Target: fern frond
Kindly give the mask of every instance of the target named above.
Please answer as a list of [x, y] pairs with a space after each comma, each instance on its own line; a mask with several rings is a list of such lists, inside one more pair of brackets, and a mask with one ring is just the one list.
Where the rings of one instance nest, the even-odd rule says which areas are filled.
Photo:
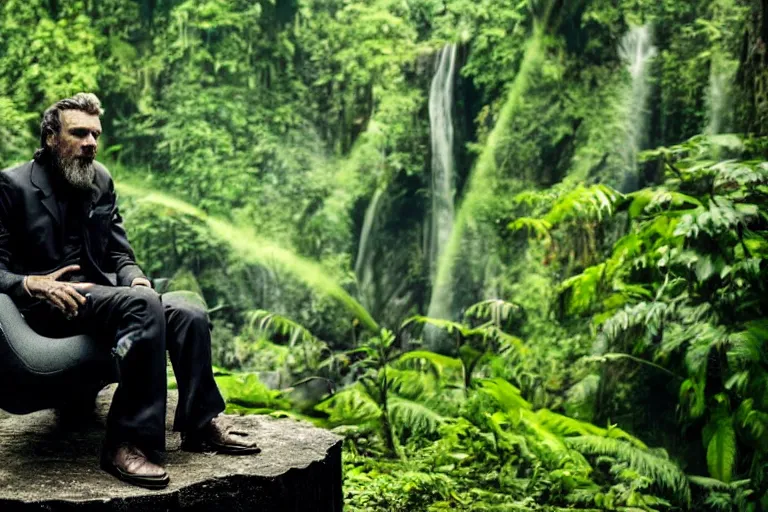
[[746, 226], [750, 220], [757, 217], [759, 212], [755, 204], [735, 204], [730, 200], [722, 196], [715, 196], [711, 201], [708, 208], [699, 207], [691, 213], [682, 216], [674, 231], [673, 235], [694, 239], [698, 238], [702, 233], [714, 238], [726, 234], [731, 233], [740, 226]]
[[710, 490], [731, 491], [749, 484], [752, 481], [748, 479], [734, 481], [727, 483], [717, 479], [713, 478], [692, 475], [688, 475], [688, 480], [699, 487]]
[[661, 326], [663, 321], [671, 307], [669, 304], [659, 301], [653, 302], [643, 302], [632, 305], [628, 305], [603, 322], [601, 334], [609, 345], [614, 343], [625, 333], [635, 330], [642, 332], [656, 333]]
[[736, 412], [736, 421], [743, 427], [756, 439], [764, 446], [768, 445], [765, 437], [768, 432], [768, 413], [759, 410], [755, 408], [754, 399], [750, 398], [742, 402]]
[[388, 402], [388, 409], [391, 422], [396, 431], [400, 434], [406, 431], [413, 435], [433, 435], [437, 433], [439, 428], [447, 419], [424, 404], [398, 396], [391, 396]]
[[563, 436], [576, 435], [586, 435], [605, 436], [606, 430], [586, 422], [581, 421], [555, 413], [547, 409], [540, 409], [535, 412], [538, 421], [549, 430]]
[[491, 326], [481, 327], [476, 330], [483, 332], [483, 338], [495, 340], [499, 345], [499, 353], [505, 352], [514, 349], [521, 353], [525, 353], [527, 350], [522, 339], [520, 338], [505, 332], [501, 329], [493, 325], [489, 325]]
[[725, 148], [732, 152], [741, 151], [744, 147], [744, 142], [739, 136], [732, 134], [718, 134], [714, 135], [700, 134], [694, 136], [680, 144], [668, 147], [660, 147], [655, 149], [642, 151], [638, 156], [640, 162], [662, 158], [668, 162], [672, 159], [678, 160], [677, 169], [689, 174], [693, 173], [698, 169], [711, 167], [715, 162], [711, 160], [706, 160], [707, 157], [714, 154], [714, 150], [718, 148]]
[[526, 410], [531, 410], [533, 406], [521, 396], [520, 390], [505, 380], [500, 378], [494, 378], [492, 379], [479, 379], [475, 381], [479, 387], [479, 391], [488, 395], [497, 400], [506, 412], [514, 412], [521, 409]]
[[579, 186], [570, 192], [559, 198], [548, 214], [543, 218], [553, 226], [569, 220], [601, 220], [605, 216], [609, 216], [613, 214], [617, 202], [624, 197], [621, 193], [605, 185], [600, 184], [589, 187]]
[[613, 258], [624, 260], [628, 260], [644, 254], [646, 240], [637, 233], [630, 233], [617, 240], [613, 247]]
[[686, 353], [685, 360], [688, 370], [691, 375], [701, 375], [706, 369], [712, 349], [719, 346], [725, 346], [728, 339], [725, 329], [721, 326], [715, 326], [709, 323], [693, 324], [689, 329], [691, 333], [691, 343]]
[[657, 188], [655, 189], [642, 189], [626, 196], [633, 199], [629, 209], [630, 217], [635, 218], [645, 213], [649, 214], [664, 208], [678, 208], [686, 206], [695, 207], [703, 206], [700, 200], [692, 196], [664, 188]]
[[608, 263], [604, 262], [587, 268], [581, 273], [563, 281], [560, 286], [560, 292], [569, 291], [568, 302], [568, 307], [570, 313], [577, 314], [587, 312], [599, 298], [599, 292], [602, 285], [610, 279]]
[[418, 324], [433, 325], [446, 331], [451, 334], [458, 332], [464, 337], [468, 337], [475, 334], [483, 333], [461, 323], [443, 319], [432, 318], [420, 315], [416, 315], [405, 320], [401, 326], [401, 328], [405, 328], [410, 325], [415, 323]]
[[315, 339], [315, 336], [308, 330], [298, 323], [284, 316], [264, 310], [256, 310], [248, 313], [249, 326], [252, 330], [255, 326], [259, 331], [275, 333], [289, 337], [291, 347], [300, 341], [310, 341]]
[[551, 431], [539, 422], [537, 417], [532, 414], [521, 414], [521, 422], [526, 426], [530, 434], [532, 434], [535, 440], [547, 450], [546, 455], [555, 455], [558, 459], [558, 465], [562, 464], [565, 459], [569, 457], [569, 447], [565, 444], [564, 439]]
[[685, 206], [692, 208], [702, 206], [702, 202], [695, 197], [672, 190], [660, 189], [654, 190], [649, 202], [645, 207], [645, 211], [649, 212], [666, 208], [674, 208], [679, 209]]
[[282, 391], [271, 389], [259, 380], [258, 375], [254, 373], [234, 373], [215, 377], [217, 385], [227, 403], [251, 409], [263, 408], [276, 409], [290, 409], [290, 402], [282, 396]]
[[563, 437], [551, 431], [539, 422], [538, 417], [530, 411], [524, 410], [520, 410], [520, 421], [526, 428], [529, 433], [533, 438], [529, 441], [529, 445], [538, 455], [543, 460], [553, 462], [557, 468], [570, 467], [575, 470], [588, 474], [592, 471], [592, 467], [582, 454], [577, 451], [570, 448]]
[[753, 188], [759, 185], [768, 184], [768, 169], [756, 165], [752, 166], [745, 163], [731, 160], [732, 161], [724, 161], [712, 166], [712, 170], [716, 172], [716, 177], [714, 185], [714, 190], [721, 193], [740, 188]]
[[578, 420], [562, 415], [553, 412], [546, 409], [537, 410], [535, 414], [541, 424], [550, 430], [563, 436], [582, 436], [586, 435], [608, 437], [625, 441], [641, 449], [649, 448], [640, 440], [619, 428], [612, 426], [607, 429], [601, 428], [589, 423]]
[[505, 322], [510, 319], [513, 314], [521, 311], [521, 307], [517, 304], [499, 299], [491, 299], [476, 303], [469, 307], [465, 313], [465, 317], [491, 321], [495, 326], [499, 327]]
[[462, 363], [460, 359], [454, 358], [433, 352], [420, 350], [407, 352], [403, 354], [397, 359], [397, 363], [404, 363], [412, 361], [424, 362], [428, 364], [433, 373], [439, 378], [443, 378], [446, 372], [460, 372], [462, 369]]
[[737, 368], [746, 368], [747, 364], [765, 362], [766, 360], [765, 346], [768, 341], [768, 320], [762, 319], [746, 323], [746, 330], [736, 333], [731, 334], [727, 337], [729, 349], [727, 354], [729, 362]]
[[550, 232], [552, 228], [552, 224], [546, 220], [527, 217], [520, 217], [509, 223], [507, 227], [512, 231], [519, 231], [526, 228], [529, 237], [535, 235], [536, 239], [543, 240], [550, 240], [551, 238]]
[[565, 438], [566, 444], [579, 452], [592, 455], [608, 455], [627, 462], [635, 471], [653, 480], [657, 485], [670, 491], [682, 502], [689, 506], [691, 498], [691, 493], [687, 477], [681, 469], [665, 455], [641, 449], [625, 441], [618, 439], [587, 435], [588, 436], [570, 437]]
[[761, 268], [766, 258], [754, 258], [746, 258], [737, 262], [730, 266], [724, 266], [719, 277], [723, 278], [731, 276], [731, 280], [737, 281], [743, 279], [748, 282], [759, 282], [761, 278]]
[[694, 419], [702, 416], [706, 410], [706, 395], [705, 391], [706, 381], [705, 375], [700, 375], [684, 380], [681, 384], [679, 392], [679, 400], [682, 407], [688, 410], [688, 414]]
[[389, 389], [402, 396], [414, 399], [432, 396], [437, 392], [437, 384], [436, 379], [433, 375], [416, 370], [398, 369], [388, 366], [380, 373], [380, 377], [385, 371], [389, 385]]
[[328, 414], [328, 420], [330, 424], [337, 425], [352, 425], [361, 424], [373, 421], [378, 421], [381, 416], [382, 412], [375, 400], [367, 393], [364, 387], [358, 383], [337, 393], [315, 406], [316, 410]]
[[515, 204], [522, 204], [535, 207], [541, 205], [551, 204], [557, 199], [557, 194], [551, 189], [538, 190], [534, 189], [529, 189], [516, 194], [511, 201]]

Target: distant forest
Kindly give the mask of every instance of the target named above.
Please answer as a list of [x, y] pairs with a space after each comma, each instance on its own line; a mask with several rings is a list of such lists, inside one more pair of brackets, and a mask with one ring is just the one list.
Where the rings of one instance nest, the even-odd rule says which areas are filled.
[[140, 263], [161, 289], [193, 291], [205, 299], [213, 325], [215, 371], [231, 412], [297, 417], [343, 434], [345, 507], [353, 511], [768, 511], [768, 27], [767, 0], [6, 0], [0, 8], [0, 168], [29, 160], [38, 144], [40, 115], [52, 102], [81, 91], [96, 92], [105, 106], [99, 157], [115, 177], [123, 216]]

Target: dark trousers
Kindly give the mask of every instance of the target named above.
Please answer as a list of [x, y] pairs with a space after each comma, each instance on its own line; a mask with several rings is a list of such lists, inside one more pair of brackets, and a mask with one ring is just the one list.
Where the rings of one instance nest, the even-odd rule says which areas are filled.
[[45, 302], [39, 301], [21, 307], [29, 325], [41, 334], [51, 337], [61, 337], [83, 333], [104, 341], [112, 347], [119, 369], [119, 384], [114, 396], [107, 422], [107, 445], [127, 441], [149, 450], [163, 450], [165, 442], [165, 425], [167, 384], [165, 351], [168, 350], [178, 386], [179, 398], [173, 430], [185, 432], [200, 428], [224, 409], [225, 405], [214, 380], [212, 372], [209, 323], [205, 310], [181, 300], [162, 299], [154, 290], [140, 286], [132, 288], [95, 285], [85, 291], [88, 301], [75, 318], [69, 320], [57, 309]]

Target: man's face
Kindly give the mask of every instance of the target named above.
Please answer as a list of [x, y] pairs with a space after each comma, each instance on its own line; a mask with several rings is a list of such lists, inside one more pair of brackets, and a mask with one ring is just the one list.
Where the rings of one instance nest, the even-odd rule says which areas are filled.
[[64, 177], [72, 186], [82, 189], [88, 189], [92, 183], [95, 171], [93, 165], [98, 146], [98, 139], [101, 134], [102, 129], [99, 117], [79, 110], [65, 110], [60, 113], [61, 123], [61, 129], [58, 135], [49, 135], [47, 141], [53, 152], [59, 167]]

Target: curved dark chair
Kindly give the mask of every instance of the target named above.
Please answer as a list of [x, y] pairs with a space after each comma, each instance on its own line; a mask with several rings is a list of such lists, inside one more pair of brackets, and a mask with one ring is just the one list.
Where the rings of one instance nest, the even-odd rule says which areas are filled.
[[55, 339], [42, 336], [31, 329], [9, 296], [0, 293], [0, 390], [0, 409], [16, 414], [24, 414], [42, 409], [65, 407], [72, 404], [92, 402], [95, 395], [108, 383], [117, 381], [117, 369], [108, 346], [84, 335]]
[[[0, 390], [0, 409], [15, 414], [24, 414], [47, 408], [89, 407], [93, 405], [96, 394], [107, 384], [118, 380], [117, 366], [109, 345], [85, 335], [62, 338], [50, 338], [42, 336], [31, 329], [9, 296], [0, 293]], [[182, 303], [192, 307], [206, 307], [202, 298], [191, 292], [175, 291], [161, 295], [164, 302]]]

